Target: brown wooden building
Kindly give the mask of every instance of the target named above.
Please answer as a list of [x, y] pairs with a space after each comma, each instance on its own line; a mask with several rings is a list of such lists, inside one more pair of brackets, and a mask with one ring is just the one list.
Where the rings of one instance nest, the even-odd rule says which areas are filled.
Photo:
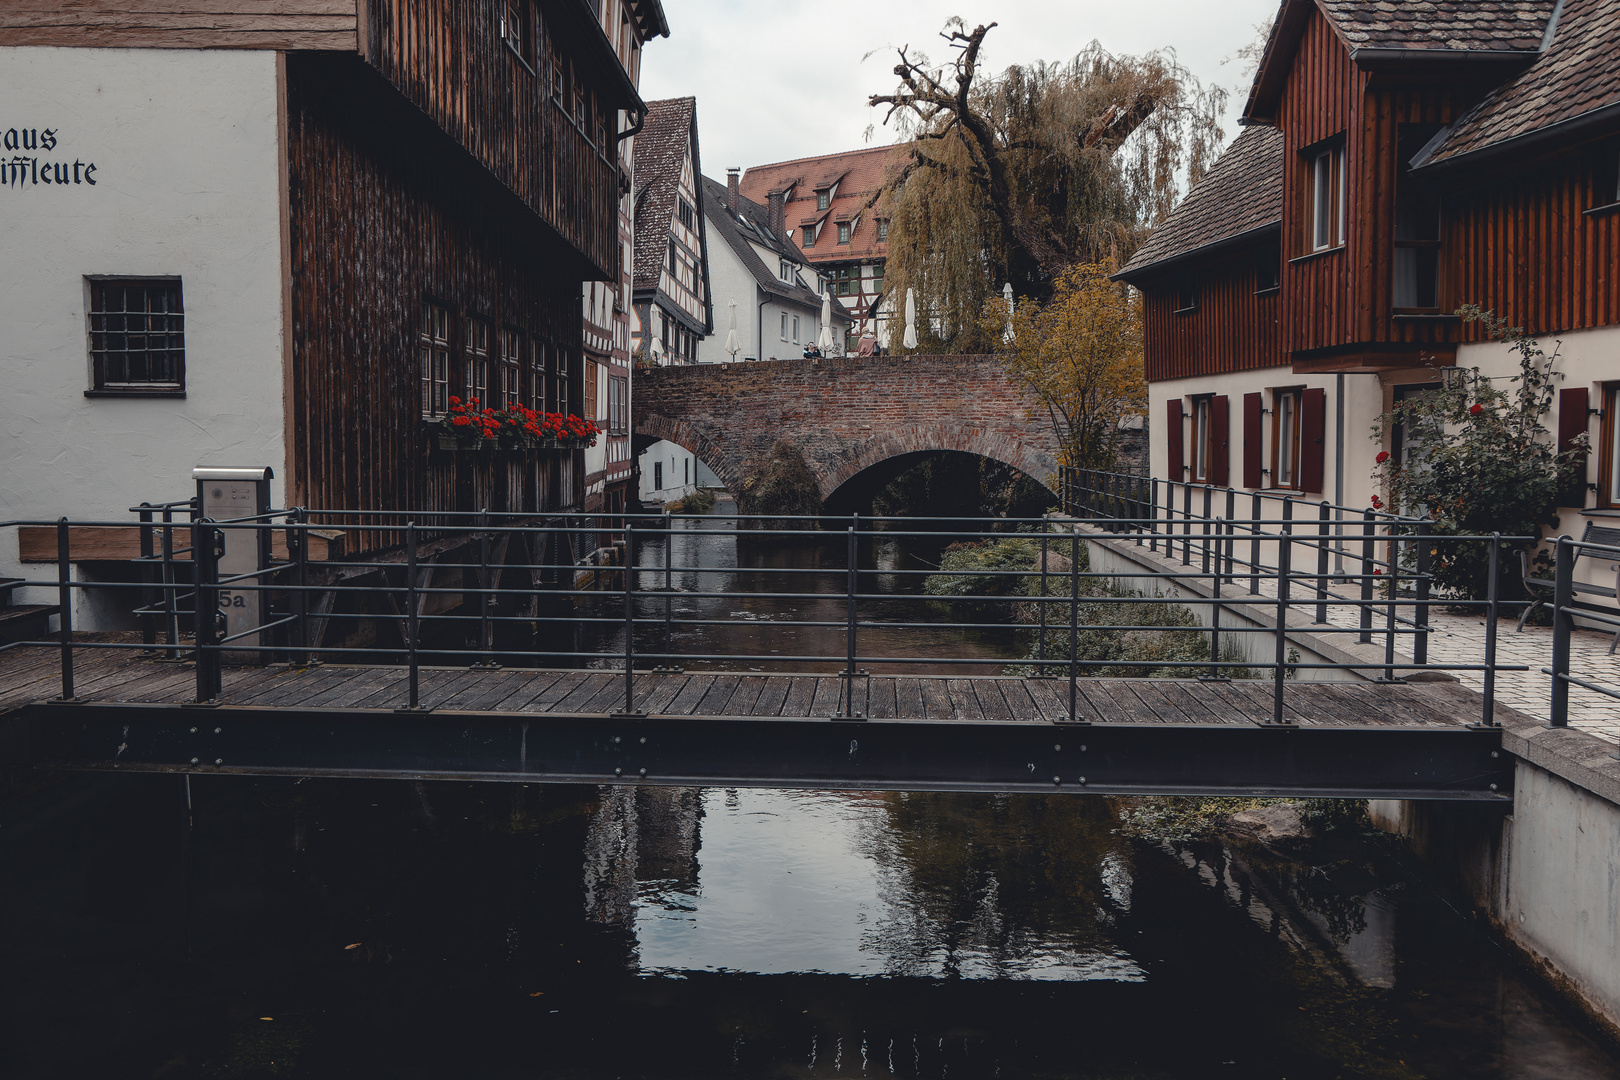
[[[0, 8], [0, 68], [27, 69], [34, 46], [67, 46], [66, 63], [115, 74], [134, 64], [130, 82], [151, 92], [124, 100], [104, 138], [167, 139], [240, 98], [244, 115], [270, 119], [240, 152], [274, 164], [274, 206], [243, 203], [236, 215], [270, 222], [262, 239], [221, 245], [264, 270], [255, 285], [214, 301], [216, 265], [185, 254], [225, 232], [213, 220], [173, 220], [173, 238], [106, 236], [103, 253], [78, 269], [92, 298], [104, 275], [115, 274], [123, 303], [184, 305], [185, 364], [157, 367], [117, 354], [121, 382], [102, 384], [95, 339], [87, 398], [116, 424], [136, 414], [177, 441], [172, 461], [129, 477], [119, 498], [182, 497], [190, 490], [181, 465], [232, 462], [275, 466], [285, 503], [320, 510], [489, 510], [539, 513], [583, 508], [583, 450], [442, 449], [436, 432], [453, 396], [567, 413], [583, 411], [582, 282], [620, 283], [624, 250], [619, 200], [630, 188], [619, 144], [645, 113], [635, 87], [641, 43], [668, 30], [658, 0], [286, 0], [273, 4], [99, 0], [71, 5], [14, 0]], [[229, 327], [234, 306], [270, 304], [280, 340], [239, 340], [237, 349], [198, 346], [198, 335]], [[113, 162], [103, 162], [98, 198], [119, 182], [139, 201], [168, 183], [185, 192], [189, 163], [177, 148], [168, 179], [155, 167], [116, 178]], [[234, 378], [255, 387], [239, 408], [251, 421], [280, 414], [279, 432], [235, 441], [214, 396], [227, 395]], [[198, 83], [188, 95], [168, 91], [164, 71], [181, 81], [212, 64], [253, 84]], [[278, 401], [254, 382], [270, 363], [280, 370]]]
[[1412, 388], [1433, 384], [1436, 367], [1463, 363], [1505, 380], [1518, 369], [1505, 350], [1454, 314], [1462, 304], [1478, 304], [1537, 335], [1563, 339], [1558, 431], [1564, 441], [1585, 430], [1594, 444], [1584, 505], [1567, 507], [1565, 516], [1620, 511], [1620, 465], [1612, 416], [1620, 372], [1620, 53], [1620, 0], [1471, 0], [1448, 5], [1376, 3], [1369, 0], [1283, 0], [1245, 109], [1243, 134], [1119, 273], [1144, 292], [1155, 477], [1283, 492], [1364, 507], [1372, 498], [1372, 420]]

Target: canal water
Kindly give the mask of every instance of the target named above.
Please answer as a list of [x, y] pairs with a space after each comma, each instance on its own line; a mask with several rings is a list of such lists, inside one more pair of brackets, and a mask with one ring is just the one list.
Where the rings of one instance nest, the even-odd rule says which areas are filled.
[[[113, 775], [72, 777], [14, 778], [0, 827], [0, 1077], [708, 1078], [723, 1077], [1292, 1078], [1472, 1078], [1590, 1080], [1620, 1076], [1620, 1052], [1519, 968], [1475, 919], [1386, 838], [1343, 828], [1299, 850], [1141, 830], [1134, 803], [1084, 794], [1014, 796], [605, 787]], [[826, 601], [697, 600], [690, 592], [753, 592], [774, 565], [842, 564], [841, 545], [737, 544], [695, 521], [673, 537], [677, 559], [734, 560], [737, 571], [681, 574], [681, 633], [716, 655], [760, 652], [759, 622], [844, 608], [831, 583]], [[874, 544], [864, 556], [874, 581], [889, 572], [895, 592], [921, 587], [892, 569], [937, 562], [942, 540]], [[1014, 631], [984, 631], [967, 643], [989, 672], [1027, 647]], [[837, 656], [843, 634], [835, 633], [788, 649]], [[953, 652], [962, 646], [943, 636], [918, 648]], [[662, 550], [646, 545], [644, 564], [662, 567]]]

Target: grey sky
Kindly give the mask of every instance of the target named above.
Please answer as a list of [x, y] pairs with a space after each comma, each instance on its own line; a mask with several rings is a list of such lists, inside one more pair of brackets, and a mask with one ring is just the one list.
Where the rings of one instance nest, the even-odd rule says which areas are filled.
[[[722, 179], [727, 165], [744, 167], [862, 147], [867, 126], [881, 121], [881, 113], [867, 108], [867, 95], [887, 92], [895, 86], [893, 46], [909, 44], [939, 61], [950, 52], [937, 35], [949, 16], [959, 14], [970, 27], [992, 19], [1000, 24], [987, 36], [984, 57], [990, 70], [1001, 70], [1013, 62], [1068, 60], [1095, 37], [1111, 52], [1137, 54], [1169, 46], [1200, 79], [1236, 88], [1242, 63], [1221, 63], [1255, 38], [1257, 24], [1274, 14], [1278, 0], [1111, 0], [981, 0], [975, 5], [908, 0], [815, 0], [664, 0], [672, 36], [653, 40], [644, 52], [642, 92], [647, 100], [690, 95], [697, 97], [701, 160], [705, 174]], [[893, 130], [878, 125], [870, 144], [893, 142]], [[1242, 97], [1236, 92], [1227, 116], [1234, 119]], [[1237, 131], [1229, 121], [1227, 139]]]

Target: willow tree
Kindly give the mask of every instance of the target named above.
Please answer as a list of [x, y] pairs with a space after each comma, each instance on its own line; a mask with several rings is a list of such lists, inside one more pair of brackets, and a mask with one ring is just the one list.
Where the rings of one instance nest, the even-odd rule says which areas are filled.
[[[892, 296], [916, 289], [922, 344], [962, 352], [988, 348], [977, 318], [991, 294], [1010, 281], [1018, 295], [1046, 301], [1056, 278], [1070, 264], [1125, 260], [1176, 202], [1182, 177], [1196, 182], [1218, 147], [1225, 90], [1204, 86], [1165, 49], [1137, 57], [1115, 56], [1094, 42], [1068, 62], [1016, 65], [995, 76], [980, 69], [980, 50], [993, 22], [967, 32], [961, 19], [952, 19], [941, 34], [956, 55], [948, 65], [936, 65], [907, 46], [898, 50], [896, 91], [869, 99], [906, 138], [904, 159], [890, 174], [879, 196], [890, 218], [886, 278]], [[890, 320], [897, 346], [901, 320]]]

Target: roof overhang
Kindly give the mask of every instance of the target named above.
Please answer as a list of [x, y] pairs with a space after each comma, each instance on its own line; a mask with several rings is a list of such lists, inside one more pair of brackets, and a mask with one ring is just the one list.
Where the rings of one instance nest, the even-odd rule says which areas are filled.
[[1352, 373], [1371, 373], [1428, 366], [1447, 367], [1455, 365], [1457, 344], [1453, 342], [1438, 342], [1419, 345], [1407, 343], [1372, 343], [1364, 342], [1322, 349], [1297, 351], [1290, 354], [1292, 370], [1297, 374]]
[[586, 58], [592, 62], [589, 67], [598, 71], [609, 94], [611, 106], [633, 112], [645, 112], [645, 106], [635, 84], [625, 70], [605, 32], [586, 0], [571, 0], [548, 9], [572, 34], [584, 47]]
[[668, 22], [660, 0], [628, 0], [627, 6], [638, 29], [641, 33], [644, 41], [656, 37], [668, 37], [670, 33]]
[[1275, 234], [1280, 234], [1280, 219], [1228, 236], [1138, 267], [1127, 267], [1112, 275], [1109, 280], [1124, 281], [1132, 284], [1175, 273], [1194, 263], [1212, 261], [1246, 248], [1255, 246]]
[[[1449, 174], [1455, 170], [1481, 165], [1507, 156], [1524, 157], [1549, 149], [1559, 148], [1589, 139], [1605, 137], [1620, 129], [1620, 100], [1587, 111], [1574, 116], [1516, 136], [1489, 143], [1471, 150], [1438, 160], [1425, 160], [1422, 153], [1413, 167], [1414, 171], [1433, 177]], [[1431, 147], [1425, 147], [1425, 154], [1432, 153]]]

